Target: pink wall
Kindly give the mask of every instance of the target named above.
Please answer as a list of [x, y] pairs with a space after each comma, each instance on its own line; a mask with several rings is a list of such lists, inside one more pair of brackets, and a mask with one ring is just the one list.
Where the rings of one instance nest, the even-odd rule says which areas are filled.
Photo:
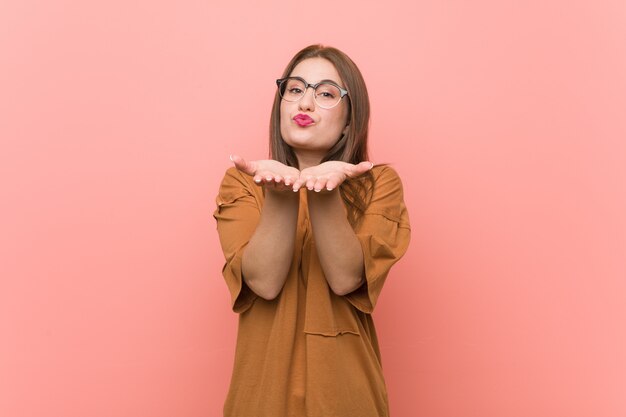
[[392, 163], [402, 176], [413, 227], [412, 247], [390, 277], [375, 312], [393, 416], [458, 417], [578, 416], [619, 417], [626, 415], [626, 88], [626, 4], [622, 1], [368, 1], [300, 3], [295, 2], [137, 1], [20, 0], [0, 2], [0, 180], [2, 184], [0, 314], [0, 416], [128, 417], [219, 416], [229, 382], [237, 325], [220, 272], [223, 261], [211, 213], [218, 184], [233, 151], [254, 159], [266, 156], [266, 132], [275, 79], [295, 51], [315, 41], [337, 46], [353, 57], [365, 75], [372, 98], [372, 160]]

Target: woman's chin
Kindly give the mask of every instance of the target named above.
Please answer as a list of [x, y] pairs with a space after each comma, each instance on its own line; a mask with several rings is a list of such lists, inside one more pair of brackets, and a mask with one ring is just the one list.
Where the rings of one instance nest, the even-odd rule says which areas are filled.
[[311, 151], [315, 151], [325, 153], [332, 147], [333, 143], [322, 143], [309, 135], [294, 135], [284, 140], [289, 146], [296, 150]]
[[295, 144], [290, 144], [291, 148], [297, 153], [302, 155], [305, 154], [312, 156], [315, 155], [320, 159], [324, 157], [327, 153], [329, 149], [312, 146], [309, 144], [305, 144], [293, 143]]

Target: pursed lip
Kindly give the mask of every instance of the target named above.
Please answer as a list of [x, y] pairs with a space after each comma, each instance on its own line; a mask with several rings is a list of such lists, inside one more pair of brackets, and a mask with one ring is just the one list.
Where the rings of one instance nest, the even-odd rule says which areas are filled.
[[306, 126], [310, 125], [314, 123], [314, 120], [309, 116], [305, 114], [298, 114], [292, 119], [300, 126]]

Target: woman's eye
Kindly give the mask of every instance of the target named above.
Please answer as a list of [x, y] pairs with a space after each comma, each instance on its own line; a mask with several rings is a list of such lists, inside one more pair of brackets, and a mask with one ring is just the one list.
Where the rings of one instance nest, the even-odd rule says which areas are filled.
[[300, 88], [292, 87], [294, 88], [290, 88], [288, 91], [293, 94], [301, 94], [302, 90]]

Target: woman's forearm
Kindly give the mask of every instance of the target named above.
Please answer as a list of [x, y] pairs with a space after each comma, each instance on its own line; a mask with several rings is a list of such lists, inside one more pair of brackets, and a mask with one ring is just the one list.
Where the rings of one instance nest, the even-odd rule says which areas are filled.
[[335, 191], [318, 193], [314, 192], [308, 192], [308, 206], [316, 247], [321, 265], [329, 285], [334, 292], [339, 295], [345, 295], [357, 289], [363, 282], [363, 255], [360, 243], [347, 219], [346, 210], [338, 189], [333, 190]]
[[292, 263], [295, 241], [299, 202], [299, 194], [288, 191], [273, 191], [266, 188], [265, 199], [260, 218], [259, 223], [242, 256], [242, 271], [243, 277], [248, 286], [258, 295], [265, 299], [271, 300], [279, 294], [283, 286]]

